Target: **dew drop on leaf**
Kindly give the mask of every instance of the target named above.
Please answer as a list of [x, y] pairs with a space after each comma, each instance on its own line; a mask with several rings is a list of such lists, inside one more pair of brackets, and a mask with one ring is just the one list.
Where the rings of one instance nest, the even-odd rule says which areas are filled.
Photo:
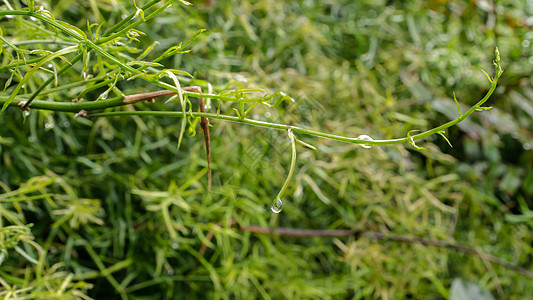
[[[356, 139], [367, 141], [372, 141], [375, 140], [371, 137], [367, 135], [361, 135]], [[367, 149], [372, 148], [372, 145], [359, 144], [361, 145], [359, 146], [363, 146], [362, 147]]]
[[53, 126], [55, 126], [53, 122], [47, 122], [46, 124], [45, 122], [45, 128], [47, 129], [51, 129], [55, 127]]
[[281, 212], [283, 204], [281, 199], [277, 198], [276, 200], [271, 207], [272, 212], [276, 213], [276, 214]]
[[25, 117], [27, 117], [31, 114], [30, 113], [29, 111], [25, 111], [23, 112]]
[[106, 100], [108, 96], [108, 90], [104, 92], [100, 95], [99, 99], [104, 100]]

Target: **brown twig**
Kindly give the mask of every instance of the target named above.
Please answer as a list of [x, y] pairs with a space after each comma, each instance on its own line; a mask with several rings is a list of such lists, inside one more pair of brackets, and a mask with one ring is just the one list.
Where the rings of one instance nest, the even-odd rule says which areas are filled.
[[466, 246], [440, 240], [431, 240], [415, 237], [401, 236], [386, 234], [378, 232], [362, 230], [315, 230], [305, 229], [283, 228], [271, 228], [256, 226], [242, 226], [237, 229], [244, 231], [262, 234], [267, 234], [297, 237], [341, 237], [352, 236], [357, 238], [363, 234], [369, 238], [379, 240], [385, 240], [397, 242], [420, 244], [430, 246], [451, 249], [463, 253], [479, 257], [485, 260], [502, 266], [518, 273], [533, 281], [533, 273], [528, 270], [515, 265], [497, 257], [490, 255], [479, 250], [475, 250]]
[[[131, 104], [147, 100], [151, 100], [156, 98], [175, 95], [177, 94], [177, 92], [169, 90], [161, 90], [157, 91], [145, 93], [142, 93], [130, 95], [126, 95], [122, 101], [126, 104]], [[188, 90], [187, 87], [184, 87], [183, 90]]]
[[[123, 103], [128, 104], [132, 104], [143, 101], [152, 101], [156, 98], [175, 95], [178, 93], [170, 90], [162, 90], [151, 92], [124, 96]], [[206, 149], [207, 162], [208, 168], [208, 185], [210, 191], [212, 187], [212, 175], [210, 162], [211, 158], [209, 127], [209, 119], [206, 117], [201, 117], [201, 123], [200, 121], [201, 131], [203, 130]], [[180, 89], [187, 91], [199, 93], [202, 93], [201, 87], [197, 86], [191, 86], [187, 87], [183, 87]], [[200, 112], [204, 113], [206, 112], [204, 99], [203, 97], [199, 97]]]

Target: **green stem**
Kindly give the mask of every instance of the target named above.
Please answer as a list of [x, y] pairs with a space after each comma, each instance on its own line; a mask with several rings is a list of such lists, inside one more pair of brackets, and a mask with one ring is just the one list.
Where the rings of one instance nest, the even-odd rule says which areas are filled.
[[46, 57], [41, 57], [33, 59], [24, 61], [17, 61], [14, 63], [9, 64], [0, 66], [0, 71], [2, 71], [13, 68], [23, 65], [29, 65], [37, 63], [44, 59]]
[[[294, 132], [340, 141], [357, 144], [364, 144], [379, 145], [403, 143], [408, 141], [407, 138], [383, 140], [366, 141], [355, 138], [336, 135], [290, 125], [281, 124], [249, 119], [245, 118], [241, 119], [237, 116], [221, 115], [210, 113], [192, 112], [188, 112], [186, 116], [195, 117], [206, 117], [210, 119], [216, 119], [250, 125], [259, 127], [286, 130], [290, 129]], [[150, 116], [173, 117], [183, 117], [183, 113], [174, 111], [119, 111], [115, 112], [107, 112], [90, 114], [89, 117], [101, 117], [124, 116], [131, 116], [135, 115], [140, 116]]]
[[[284, 130], [291, 130], [298, 133], [344, 142], [356, 144], [375, 145], [389, 145], [409, 142], [427, 137], [457, 124], [465, 119], [484, 104], [489, 98], [496, 88], [497, 82], [503, 71], [498, 67], [496, 75], [492, 81], [490, 89], [484, 97], [465, 113], [455, 120], [451, 121], [432, 129], [410, 137], [392, 139], [367, 141], [356, 138], [336, 135], [290, 125], [280, 124], [250, 119], [245, 118], [241, 119], [235, 116], [223, 115], [210, 113], [190, 112], [186, 115], [193, 117], [206, 117], [212, 119], [216, 119], [251, 125], [260, 127]], [[90, 111], [125, 105], [122, 96], [101, 101], [93, 101], [73, 103], [71, 102], [53, 102], [36, 100], [32, 102], [31, 108], [55, 111], [72, 112], [78, 112], [82, 110]], [[90, 114], [91, 117], [133, 116], [131, 115], [146, 116], [183, 117], [183, 113], [174, 111], [119, 111], [115, 112], [107, 112]], [[185, 92], [185, 94], [195, 97], [201, 96], [202, 97], [219, 99], [223, 97], [215, 97], [216, 95]], [[13, 106], [19, 102], [26, 100], [17, 97], [9, 104]], [[0, 97], [0, 106], [6, 102], [8, 97]], [[175, 87], [169, 85], [174, 91]]]
[[[53, 111], [60, 112], [72, 112], [76, 113], [82, 110], [92, 111], [93, 110], [100, 110], [112, 107], [121, 106], [126, 104], [122, 101], [124, 97], [117, 97], [113, 98], [110, 98], [106, 100], [100, 101], [74, 102], [59, 102], [38, 100], [34, 100], [31, 105], [29, 109], [36, 109]], [[9, 106], [17, 106], [21, 102], [26, 101], [26, 99], [19, 97], [15, 97]], [[0, 106], [4, 104], [9, 98], [5, 96], [0, 96]]]
[[71, 46], [77, 44], [75, 43], [66, 41], [54, 40], [25, 40], [27, 41], [22, 41], [14, 42], [13, 44], [18, 46], [23, 45], [43, 44], [49, 44], [60, 45]]

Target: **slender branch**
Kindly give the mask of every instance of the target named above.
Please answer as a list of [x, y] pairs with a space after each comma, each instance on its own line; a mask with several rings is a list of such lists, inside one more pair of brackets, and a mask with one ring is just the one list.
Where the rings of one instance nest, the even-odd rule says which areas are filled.
[[[407, 138], [380, 140], [375, 140], [371, 142], [362, 140], [355, 138], [336, 135], [290, 125], [281, 124], [262, 121], [244, 118], [242, 119], [236, 116], [220, 115], [211, 113], [191, 112], [186, 115], [193, 117], [207, 117], [211, 119], [216, 119], [251, 125], [266, 128], [270, 128], [283, 130], [287, 130], [291, 129], [294, 132], [330, 139], [345, 142], [357, 144], [366, 144], [379, 145], [394, 144], [408, 142]], [[89, 114], [89, 118], [94, 117], [130, 116], [136, 115], [141, 116], [155, 116], [178, 117], [183, 117], [182, 112], [170, 111], [118, 111], [116, 112], [109, 112]]]
[[[37, 100], [32, 101], [30, 109], [36, 109], [53, 111], [60, 112], [69, 112], [76, 113], [82, 110], [90, 111], [95, 110], [100, 110], [113, 107], [126, 105], [123, 102], [123, 97], [117, 97], [113, 98], [108, 98], [107, 100], [99, 101], [70, 102], [60, 102]], [[28, 99], [18, 96], [13, 99], [9, 106], [19, 106]], [[0, 96], [0, 107], [7, 101], [8, 97], [6, 96]]]
[[[408, 137], [393, 139], [367, 141], [351, 137], [347, 137], [289, 125], [268, 122], [244, 118], [244, 119], [234, 116], [197, 112], [191, 112], [186, 115], [193, 117], [206, 117], [212, 119], [216, 119], [251, 125], [266, 128], [270, 128], [284, 130], [292, 129], [293, 132], [354, 144], [377, 145], [389, 145], [409, 142], [412, 141]], [[33, 100], [31, 108], [55, 111], [72, 112], [78, 112], [82, 110], [90, 111], [125, 105], [122, 96], [101, 101], [91, 101], [74, 103], [70, 102], [56, 102]], [[183, 117], [182, 112], [170, 111], [117, 111], [115, 112], [90, 113], [88, 117], [102, 117], [125, 116], [142, 116]], [[414, 140], [420, 139], [429, 135], [428, 132], [436, 132], [452, 126], [459, 122], [452, 121], [438, 127], [439, 130], [432, 129], [421, 134], [410, 136]], [[13, 100], [9, 105], [15, 105], [23, 100], [20, 97]], [[0, 105], [4, 103], [7, 97], [0, 97]], [[197, 96], [193, 92], [191, 96]]]
[[403, 236], [393, 235], [377, 232], [362, 230], [314, 230], [306, 229], [284, 228], [272, 228], [256, 226], [244, 226], [236, 228], [242, 231], [264, 234], [298, 237], [359, 237], [363, 234], [367, 237], [371, 239], [424, 245], [455, 250], [455, 251], [471, 255], [497, 264], [514, 271], [533, 281], [533, 273], [526, 269], [518, 266], [492, 255], [485, 253], [480, 250], [475, 250], [467, 246], [450, 242], [439, 240], [432, 240], [416, 237]]
[[26, 41], [21, 41], [13, 42], [13, 45], [19, 46], [22, 45], [44, 44], [48, 44], [61, 45], [70, 46], [75, 45], [75, 43], [67, 41], [55, 40], [24, 40]]
[[45, 58], [46, 57], [40, 57], [38, 58], [30, 59], [23, 62], [23, 61], [18, 60], [13, 63], [5, 65], [0, 66], [0, 71], [2, 71], [17, 67], [23, 65], [31, 65], [39, 62]]

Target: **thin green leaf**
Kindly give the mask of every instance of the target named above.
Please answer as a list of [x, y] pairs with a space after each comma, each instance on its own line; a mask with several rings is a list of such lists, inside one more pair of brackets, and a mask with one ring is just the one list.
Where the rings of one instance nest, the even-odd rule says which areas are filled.
[[181, 86], [179, 81], [175, 74], [169, 70], [162, 70], [155, 75], [160, 78], [162, 76], [167, 76], [172, 79], [176, 88], [178, 92], [177, 96], [179, 97], [180, 103], [182, 107], [183, 117], [181, 124], [180, 132], [179, 135], [177, 148], [179, 149], [184, 135], [186, 124], [187, 115], [186, 114], [186, 105], [182, 89], [181, 91]]
[[[3, 52], [3, 43], [4, 42], [0, 41], [0, 56]], [[0, 36], [3, 36], [3, 33], [1, 27], [0, 28]]]
[[205, 29], [201, 29], [199, 30], [187, 41], [182, 45], [181, 44], [181, 49], [185, 48], [193, 41], [202, 33], [207, 30]]
[[493, 84], [493, 81], [487, 73], [482, 69], [481, 68], [482, 71], [487, 77], [491, 84], [492, 82]]
[[99, 24], [96, 30], [95, 35], [95, 40], [98, 40], [99, 38], [99, 34], [102, 27], [104, 23], [103, 22]]
[[458, 109], [459, 117], [463, 116], [462, 115], [460, 105], [457, 99], [456, 98], [455, 92], [454, 91], [453, 95], [455, 103]]
[[238, 110], [235, 108], [233, 108], [233, 110], [236, 114], [238, 116], [239, 120], [243, 120], [244, 118], [245, 117], [241, 115], [239, 111], [240, 110]]
[[53, 61], [49, 63], [52, 65], [52, 70], [54, 78], [54, 86], [58, 86], [59, 84], [58, 75], [58, 71], [56, 66], [54, 62]]
[[134, 66], [138, 65], [140, 66], [157, 67], [162, 67], [163, 65], [158, 63], [145, 61], [131, 61], [125, 64], [129, 66]]
[[181, 70], [173, 69], [166, 69], [169, 71], [175, 74], [186, 76], [192, 78], [194, 77], [189, 73], [185, 71]]
[[266, 92], [262, 89], [254, 88], [250, 88], [248, 89], [229, 90], [219, 92], [218, 95], [229, 96], [239, 94], [243, 94], [257, 92]]
[[139, 57], [137, 57], [137, 60], [141, 60], [147, 56], [155, 47], [156, 46], [160, 44], [158, 41], [155, 41], [143, 51]]
[[[92, 26], [87, 18], [86, 25], [87, 29], [89, 33], [89, 35], [92, 39], [93, 37]], [[95, 23], [94, 25], [96, 25]]]
[[15, 246], [15, 251], [22, 255], [25, 259], [34, 264], [38, 264], [38, 261], [21, 248], [19, 246]]
[[9, 77], [4, 86], [4, 90], [6, 90], [10, 85], [16, 73], [16, 77], [20, 80], [22, 79], [22, 75], [21, 77], [19, 73], [18, 75], [18, 70], [14, 69], [9, 69], [9, 70], [11, 73], [10, 77]]
[[302, 145], [315, 151], [318, 152], [318, 149], [315, 147], [307, 143], [302, 141], [295, 137], [296, 141], [297, 142]]
[[445, 137], [445, 132], [443, 129], [442, 131], [438, 131], [437, 134], [438, 134], [445, 139], [448, 144], [452, 149], [453, 147], [453, 146], [446, 136]]
[[152, 81], [156, 80], [157, 76], [156, 74], [148, 74], [142, 73], [144, 74], [139, 74], [133, 75], [129, 77], [128, 77], [127, 81], [130, 81], [134, 79], [139, 78], [143, 79], [147, 81]]
[[259, 102], [257, 103], [255, 103], [250, 106], [244, 113], [245, 116], [248, 115], [249, 112], [255, 107], [260, 104]]
[[87, 36], [82, 30], [77, 27], [70, 24], [62, 21], [57, 20], [54, 22], [56, 22], [60, 24], [70, 30], [71, 35], [72, 35], [81, 40], [87, 41]]
[[268, 106], [273, 108], [277, 107], [284, 101], [286, 101], [294, 103], [296, 101], [291, 97], [289, 96], [285, 93], [280, 91], [270, 96], [266, 96], [265, 99], [266, 100], [274, 98], [278, 98], [277, 99], [274, 103], [275, 104], [270, 104], [265, 102], [264, 104]]
[[89, 56], [89, 52], [88, 52], [86, 47], [85, 46], [80, 44], [81, 49], [82, 53], [82, 78], [85, 79], [88, 77], [88, 71], [89, 67], [88, 65], [90, 60]]

